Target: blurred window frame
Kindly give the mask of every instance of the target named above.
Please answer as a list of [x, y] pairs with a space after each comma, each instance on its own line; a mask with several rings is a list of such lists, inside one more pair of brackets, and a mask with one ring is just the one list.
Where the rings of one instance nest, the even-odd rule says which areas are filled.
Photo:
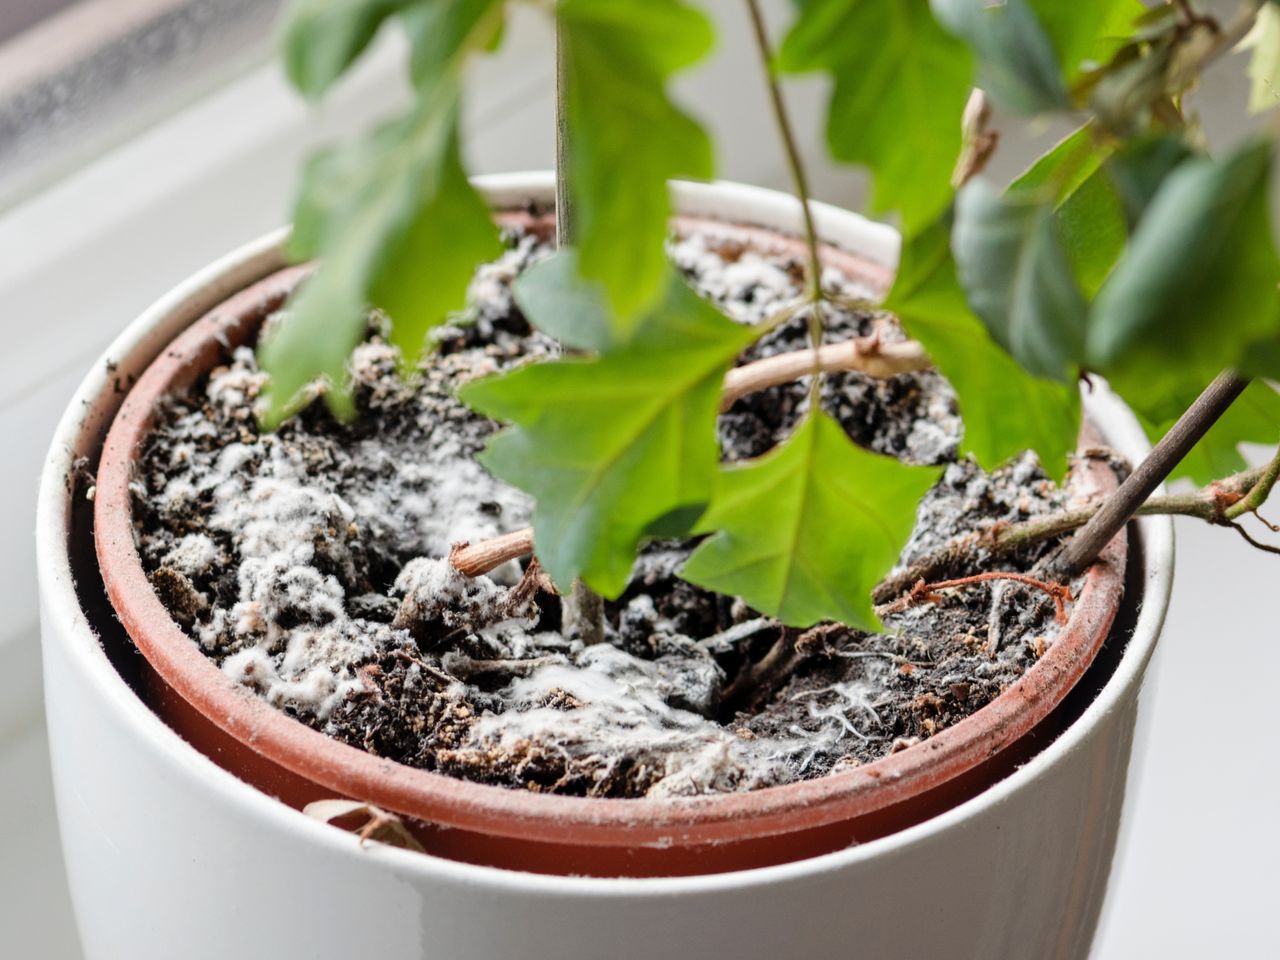
[[78, 0], [0, 43], [0, 211], [12, 206], [263, 61], [271, 54], [274, 23], [282, 0]]

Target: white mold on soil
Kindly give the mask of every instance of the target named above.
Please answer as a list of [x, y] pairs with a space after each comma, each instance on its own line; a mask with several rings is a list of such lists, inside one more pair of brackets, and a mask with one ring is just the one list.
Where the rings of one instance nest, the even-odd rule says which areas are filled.
[[[781, 629], [736, 600], [712, 596], [677, 579], [688, 544], [654, 544], [641, 555], [626, 595], [609, 606], [608, 643], [590, 647], [560, 634], [558, 599], [516, 589], [523, 568], [515, 562], [487, 577], [465, 578], [444, 560], [454, 542], [479, 540], [529, 524], [530, 498], [490, 477], [474, 459], [496, 426], [463, 407], [453, 394], [458, 384], [511, 363], [556, 353], [556, 345], [528, 328], [510, 296], [513, 277], [548, 251], [531, 236], [514, 236], [507, 254], [478, 273], [466, 315], [437, 333], [439, 352], [409, 384], [397, 375], [397, 354], [374, 334], [351, 359], [360, 416], [352, 425], [336, 424], [317, 404], [273, 435], [257, 430], [253, 406], [264, 383], [251, 350], [242, 347], [187, 398], [174, 398], [143, 456], [134, 490], [144, 564], [174, 616], [224, 672], [283, 710], [340, 739], [402, 762], [506, 786], [600, 796], [672, 796], [746, 789], [808, 777], [884, 755], [902, 738], [927, 735], [986, 702], [1034, 661], [1034, 638], [1052, 638], [1052, 606], [1023, 593], [1006, 613], [984, 586], [954, 604], [917, 608], [895, 619], [891, 633], [872, 637], [841, 628], [815, 631], [797, 643], [794, 670], [780, 687], [756, 698], [733, 680], [779, 641]], [[853, 373], [828, 378], [822, 401], [858, 443], [917, 463], [953, 460], [960, 433], [954, 395], [942, 377], [928, 372], [881, 382]], [[1026, 516], [1063, 501], [1029, 459], [989, 478], [969, 463], [955, 463], [924, 507], [910, 555], [965, 527]], [[800, 296], [798, 264], [746, 251], [722, 258], [715, 243], [695, 235], [673, 243], [672, 257], [700, 289], [742, 322], [758, 322]], [[721, 418], [721, 440], [728, 458], [756, 456], [784, 436], [808, 403], [803, 383], [753, 394]], [[832, 310], [831, 336], [901, 333], [873, 315]], [[802, 316], [771, 333], [743, 359], [804, 346]]]

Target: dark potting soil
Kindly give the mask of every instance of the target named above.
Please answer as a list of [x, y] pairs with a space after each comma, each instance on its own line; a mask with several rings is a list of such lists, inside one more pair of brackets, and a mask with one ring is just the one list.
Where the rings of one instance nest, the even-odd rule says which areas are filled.
[[[528, 525], [530, 498], [490, 477], [473, 459], [497, 427], [455, 399], [458, 384], [517, 362], [556, 354], [557, 345], [530, 328], [511, 299], [510, 281], [547, 250], [538, 237], [511, 233], [506, 255], [478, 272], [466, 314], [438, 334], [438, 349], [413, 380], [402, 380], [375, 318], [352, 362], [359, 416], [350, 424], [336, 423], [318, 402], [273, 435], [258, 431], [253, 406], [265, 379], [244, 347], [184, 396], [171, 398], [141, 459], [133, 489], [141, 555], [153, 585], [175, 619], [224, 672], [291, 716], [345, 743], [412, 766], [506, 787], [601, 797], [677, 796], [750, 789], [810, 778], [871, 761], [938, 732], [990, 701], [1041, 656], [1056, 634], [1053, 603], [1041, 593], [1005, 582], [975, 586], [887, 617], [885, 634], [870, 635], [836, 625], [787, 632], [740, 601], [696, 588], [676, 576], [692, 544], [660, 541], [644, 548], [624, 596], [607, 605], [608, 642], [590, 647], [560, 631], [560, 601], [516, 563], [468, 580], [444, 560], [453, 542], [478, 540]], [[822, 402], [859, 444], [912, 462], [949, 465], [919, 510], [917, 529], [901, 560], [908, 564], [957, 533], [1062, 507], [1068, 500], [1027, 456], [989, 476], [956, 454], [961, 429], [953, 391], [937, 373], [923, 372], [881, 381], [852, 372], [826, 377]], [[763, 255], [707, 234], [674, 240], [671, 257], [701, 291], [745, 323], [771, 315], [801, 295], [802, 266], [782, 254]], [[807, 406], [807, 385], [799, 382], [748, 395], [719, 419], [724, 457], [735, 460], [760, 455], [784, 437]], [[885, 339], [902, 336], [890, 318], [835, 308], [827, 319], [830, 340], [879, 331]], [[742, 360], [804, 347], [807, 321], [801, 315], [762, 339]], [[823, 281], [850, 299], [870, 294], [831, 271]], [[1026, 570], [1048, 545], [1001, 565]]]

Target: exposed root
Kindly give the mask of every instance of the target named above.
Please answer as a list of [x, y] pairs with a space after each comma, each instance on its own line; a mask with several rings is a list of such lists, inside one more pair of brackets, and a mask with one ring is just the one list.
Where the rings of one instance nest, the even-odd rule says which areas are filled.
[[474, 544], [466, 542], [454, 544], [449, 554], [449, 561], [459, 571], [469, 577], [476, 577], [487, 573], [506, 562], [527, 555], [533, 551], [533, 532], [530, 526]]
[[1061, 625], [1067, 623], [1066, 603], [1073, 599], [1070, 588], [1066, 585], [1014, 572], [993, 572], [980, 573], [965, 577], [928, 583], [921, 579], [908, 592], [891, 603], [876, 608], [877, 615], [884, 616], [902, 611], [921, 603], [936, 603], [944, 600], [939, 591], [958, 588], [993, 581], [1012, 581], [1044, 591], [1053, 599], [1055, 606], [1055, 621]]

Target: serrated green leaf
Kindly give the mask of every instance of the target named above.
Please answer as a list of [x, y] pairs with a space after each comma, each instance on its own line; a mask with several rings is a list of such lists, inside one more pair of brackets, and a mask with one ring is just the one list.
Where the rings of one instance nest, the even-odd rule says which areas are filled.
[[829, 414], [811, 412], [784, 444], [759, 459], [722, 468], [711, 505], [697, 528], [713, 535], [698, 547], [683, 568], [682, 577], [713, 591], [742, 597], [749, 605], [791, 626], [805, 627], [824, 620], [837, 620], [866, 631], [880, 628], [871, 600], [871, 590], [895, 563], [912, 529], [918, 503], [942, 470], [909, 465], [858, 448]]
[[961, 117], [972, 81], [972, 59], [965, 45], [941, 30], [929, 11], [928, 0], [796, 0], [799, 14], [778, 53], [779, 69], [793, 73], [821, 71], [831, 74], [834, 85], [828, 108], [826, 135], [833, 156], [842, 162], [868, 165], [875, 175], [870, 208], [876, 213], [899, 210], [907, 233], [935, 218], [951, 200], [950, 178], [961, 147]]
[[999, 105], [1011, 111], [1034, 114], [1069, 107], [1070, 100], [1054, 46], [1035, 11], [1025, 0], [1009, 0], [995, 5], [982, 0], [929, 0], [939, 24], [971, 47], [979, 63], [977, 84]]
[[[1186, 477], [1198, 485], [1205, 485], [1247, 468], [1248, 464], [1238, 448], [1244, 443], [1274, 445], [1280, 432], [1280, 395], [1267, 383], [1255, 380], [1212, 426], [1206, 434], [1170, 474], [1170, 481]], [[1175, 422], [1176, 417], [1154, 422], [1138, 412], [1145, 430], [1153, 443], [1159, 440]], [[1196, 398], [1191, 392], [1179, 401], [1184, 409]]]
[[443, 82], [407, 116], [386, 125], [365, 141], [320, 153], [307, 165], [289, 251], [298, 259], [323, 255], [323, 264], [291, 305], [285, 320], [260, 347], [260, 363], [271, 375], [266, 422], [278, 424], [296, 403], [301, 389], [320, 376], [329, 380], [326, 401], [341, 416], [350, 412], [345, 361], [365, 332], [365, 310], [371, 306], [384, 309], [392, 320], [392, 338], [401, 348], [406, 364], [417, 362], [427, 330], [464, 305], [466, 289], [476, 265], [499, 254], [501, 247], [485, 203], [467, 181], [458, 150], [456, 89]]
[[971, 181], [958, 195], [951, 245], [968, 303], [997, 341], [1030, 373], [1066, 382], [1074, 382], [1083, 347], [1086, 305], [1058, 236], [1051, 204], [1021, 190], [1002, 194], [982, 178]]
[[1163, 404], [1175, 416], [1180, 398], [1206, 384], [1220, 369], [1240, 366], [1251, 343], [1275, 339], [1280, 333], [1280, 266], [1269, 225], [1267, 191], [1272, 148], [1256, 142], [1218, 160], [1197, 157], [1184, 162], [1165, 180], [1141, 220], [1126, 253], [1098, 295], [1090, 318], [1087, 342], [1089, 366], [1107, 376], [1120, 393], [1148, 409]]
[[932, 360], [956, 390], [964, 426], [962, 451], [971, 454], [983, 468], [991, 471], [1025, 449], [1034, 449], [1046, 471], [1058, 481], [1066, 474], [1068, 454], [1075, 450], [1080, 418], [1079, 392], [1074, 384], [1065, 385], [1030, 375], [990, 337], [980, 320], [969, 309], [957, 278], [950, 248], [950, 219], [946, 216], [904, 244], [897, 276], [884, 306], [897, 315], [909, 333], [924, 345]]
[[576, 250], [566, 248], [528, 268], [517, 280], [514, 286], [515, 299], [522, 312], [532, 325], [569, 348], [599, 352], [608, 349], [614, 342], [606, 297], [599, 284], [581, 279]]
[[385, 21], [413, 0], [292, 0], [284, 14], [281, 38], [281, 51], [286, 74], [296, 89], [309, 98], [318, 98], [359, 58]]
[[1260, 9], [1253, 27], [1239, 46], [1243, 49], [1251, 49], [1252, 53], [1247, 71], [1251, 84], [1248, 106], [1249, 113], [1261, 113], [1280, 105], [1280, 6], [1269, 2]]
[[[687, 525], [708, 501], [719, 455], [715, 425], [724, 375], [737, 355], [759, 332], [730, 321], [700, 298], [668, 267], [664, 299], [642, 319], [632, 339], [592, 359], [576, 358], [527, 365], [507, 374], [471, 383], [460, 393], [464, 401], [486, 415], [515, 425], [495, 435], [481, 461], [497, 476], [536, 497], [533, 525], [537, 555], [556, 583], [565, 589], [578, 577], [604, 596], [616, 597], [625, 587], [639, 542], [658, 524], [680, 514]], [[660, 527], [671, 536], [669, 521]]]
[[615, 327], [624, 338], [634, 330], [643, 311], [662, 295], [666, 266], [664, 245], [670, 211], [667, 180], [679, 177], [709, 179], [713, 174], [712, 146], [703, 129], [669, 100], [665, 87], [671, 75], [696, 63], [710, 51], [714, 40], [710, 23], [696, 10], [675, 0], [562, 0], [555, 6], [567, 60], [567, 91], [570, 143], [569, 169], [582, 276], [602, 282], [610, 299]]

